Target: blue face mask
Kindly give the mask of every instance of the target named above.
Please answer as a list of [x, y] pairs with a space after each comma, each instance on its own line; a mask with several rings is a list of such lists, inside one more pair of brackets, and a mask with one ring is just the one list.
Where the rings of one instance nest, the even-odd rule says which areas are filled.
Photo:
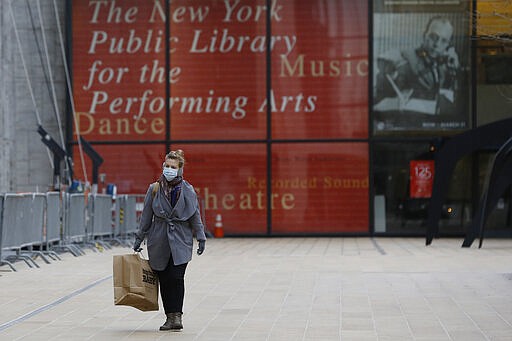
[[168, 182], [175, 178], [178, 174], [178, 171], [179, 170], [168, 167], [164, 167], [163, 170], [163, 174]]

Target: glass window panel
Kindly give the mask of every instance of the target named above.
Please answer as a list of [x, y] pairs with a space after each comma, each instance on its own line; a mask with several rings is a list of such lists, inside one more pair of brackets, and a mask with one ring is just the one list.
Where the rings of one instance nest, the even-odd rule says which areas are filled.
[[[429, 142], [415, 142], [403, 143], [380, 143], [375, 145], [373, 153], [374, 165], [374, 208], [375, 232], [425, 235], [425, 222], [427, 215], [430, 195], [420, 195], [419, 187], [426, 189], [433, 184], [433, 179], [436, 175], [434, 169], [435, 165], [433, 161], [434, 154], [429, 151], [431, 146]], [[457, 164], [450, 181], [450, 186], [443, 206], [442, 217], [439, 225], [441, 233], [451, 233], [460, 234], [463, 230], [462, 226], [468, 223], [471, 216], [471, 162], [470, 158], [463, 158]], [[424, 160], [432, 160], [429, 168], [414, 168]]]
[[294, 0], [283, 2], [281, 7], [281, 19], [272, 22], [272, 36], [287, 39], [293, 44], [289, 46], [280, 44], [272, 52], [272, 95], [271, 99], [272, 117], [272, 137], [276, 139], [363, 138], [367, 137], [368, 125], [367, 117], [368, 107], [368, 10], [366, 1], [325, 1], [321, 0], [307, 1]]
[[160, 140], [165, 137], [165, 56], [164, 49], [165, 23], [155, 10], [160, 2], [130, 0], [128, 1], [106, 2], [72, 1], [72, 56], [74, 101], [80, 133], [86, 140], [103, 141], [137, 141]]
[[478, 76], [476, 93], [477, 117], [477, 126], [483, 125], [497, 121], [510, 118], [511, 114], [512, 90], [512, 41], [510, 37], [510, 18], [512, 14], [512, 7], [508, 1], [491, 0], [489, 1], [476, 1], [477, 8], [476, 25], [478, 39], [474, 41], [477, 49], [476, 66]]
[[194, 1], [178, 0], [171, 2], [171, 13], [177, 13], [183, 8], [196, 13], [195, 19], [186, 14], [181, 22], [176, 20], [171, 23], [171, 37], [174, 43], [171, 52], [171, 67], [181, 69], [180, 74], [176, 81], [171, 83], [171, 138], [181, 140], [241, 140], [262, 139], [266, 137], [266, 111], [257, 111], [266, 98], [266, 30], [265, 13], [262, 9], [266, 0], [250, 1], [222, 1], [200, 0]]
[[316, 234], [329, 233], [339, 233], [368, 232], [368, 156], [367, 143], [295, 143], [285, 144], [273, 144], [272, 151], [272, 193], [275, 208], [272, 213], [272, 233], [283, 234], [312, 233]]
[[477, 105], [477, 126], [480, 126], [492, 123], [501, 120], [510, 119], [512, 106], [512, 84], [477, 84], [477, 97], [476, 101]]
[[[484, 226], [484, 237], [510, 237], [512, 234], [511, 225], [512, 227], [512, 200], [511, 202], [512, 186], [507, 188], [501, 188], [492, 187], [490, 192], [486, 193], [497, 193], [499, 196], [498, 202], [487, 210], [488, 216]], [[496, 151], [482, 151], [477, 153], [478, 167], [478, 197], [482, 199], [484, 190], [489, 189], [489, 177], [490, 173], [493, 168]], [[481, 201], [480, 201], [477, 209], [480, 209]], [[488, 200], [491, 200], [488, 195]]]

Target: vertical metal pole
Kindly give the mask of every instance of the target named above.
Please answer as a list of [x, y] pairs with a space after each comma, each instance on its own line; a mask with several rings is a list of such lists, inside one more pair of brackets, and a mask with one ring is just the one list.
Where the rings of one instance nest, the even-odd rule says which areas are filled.
[[[471, 35], [470, 39], [471, 49], [471, 58], [470, 62], [471, 66], [471, 101], [470, 105], [471, 107], [471, 129], [477, 128], [477, 67], [476, 63], [477, 59], [477, 5], [477, 0], [472, 0], [471, 5], [471, 18], [472, 16], [471, 25]], [[479, 153], [474, 153], [472, 160], [471, 185], [472, 201], [472, 215], [474, 218], [474, 214], [478, 208], [480, 196], [479, 193], [479, 168], [480, 158]]]
[[271, 53], [271, 0], [266, 0], [267, 11], [266, 12], [266, 62], [267, 66], [266, 71], [266, 88], [267, 110], [267, 130], [266, 137], [267, 177], [266, 185], [267, 195], [267, 235], [271, 235], [272, 231], [272, 180], [272, 129], [271, 123], [272, 119], [271, 96], [272, 87], [271, 74], [272, 76], [271, 63], [272, 62]]
[[476, 99], [477, 91], [477, 64], [476, 66], [477, 58], [477, 43], [478, 37], [477, 24], [477, 0], [472, 0], [472, 7], [471, 12], [472, 18], [471, 23], [472, 27], [471, 30], [472, 34], [470, 42], [471, 46], [471, 106], [472, 128], [477, 127], [477, 97]]
[[368, 170], [369, 174], [368, 203], [369, 207], [368, 210], [370, 226], [369, 227], [369, 232], [373, 237], [375, 230], [374, 203], [374, 192], [373, 161], [373, 120], [372, 110], [373, 96], [373, 81], [372, 83], [373, 68], [373, 0], [368, 0], [368, 62], [369, 69], [368, 86], [368, 135], [367, 139], [368, 151], [368, 163], [369, 161]]
[[170, 87], [170, 23], [170, 0], [166, 0], [165, 5], [165, 64], [165, 92], [166, 96], [165, 105], [165, 120], [166, 124], [165, 137], [165, 155], [170, 151], [170, 143], [171, 135], [170, 131], [171, 127], [170, 104], [169, 98], [171, 94]]
[[[73, 122], [74, 122], [71, 103], [70, 92], [66, 90], [66, 120], [65, 124], [66, 146], [65, 146], [67, 154], [65, 158], [68, 166], [69, 172], [68, 177], [71, 181], [73, 178], [73, 166], [72, 162], [73, 156]], [[72, 0], [66, 0], [65, 5], [65, 38], [66, 46], [65, 50], [67, 51], [66, 60], [70, 75], [70, 79], [72, 79], [72, 70], [73, 72], [71, 56], [72, 52], [71, 50], [72, 42]], [[69, 86], [66, 81], [66, 87]], [[59, 18], [55, 19], [59, 21]], [[71, 186], [71, 183], [67, 184]]]

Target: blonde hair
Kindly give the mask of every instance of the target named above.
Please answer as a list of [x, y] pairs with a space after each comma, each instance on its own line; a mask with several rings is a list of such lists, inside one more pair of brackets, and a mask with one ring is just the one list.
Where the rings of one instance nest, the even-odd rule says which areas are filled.
[[179, 149], [178, 150], [172, 151], [171, 151], [165, 156], [165, 160], [171, 159], [172, 160], [178, 160], [179, 164], [179, 168], [183, 168], [185, 161], [184, 154], [183, 150]]

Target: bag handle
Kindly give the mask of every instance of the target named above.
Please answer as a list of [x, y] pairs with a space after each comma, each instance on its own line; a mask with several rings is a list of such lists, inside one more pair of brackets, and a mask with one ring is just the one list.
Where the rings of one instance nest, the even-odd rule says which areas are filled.
[[148, 250], [147, 249], [147, 240], [145, 239], [144, 238], [143, 243], [146, 247], [144, 248], [142, 248], [142, 250], [137, 252], [137, 251], [134, 250], [134, 253], [139, 255], [139, 257], [145, 260], [148, 260], [149, 262], [149, 256], [146, 251], [146, 254], [143, 253], [144, 250]]

